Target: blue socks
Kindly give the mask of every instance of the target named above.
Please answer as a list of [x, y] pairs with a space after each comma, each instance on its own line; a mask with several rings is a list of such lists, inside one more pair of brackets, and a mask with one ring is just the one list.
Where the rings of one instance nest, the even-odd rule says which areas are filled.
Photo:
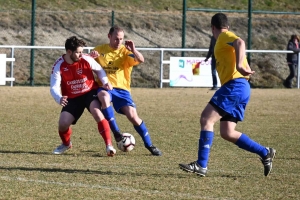
[[249, 138], [248, 136], [242, 133], [242, 134], [235, 144], [240, 148], [241, 148], [247, 151], [258, 154], [261, 158], [263, 158], [268, 154], [268, 150], [263, 146]]
[[152, 142], [146, 126], [144, 122], [143, 122], [138, 126], [134, 126], [135, 130], [138, 132], [142, 139], [144, 143], [145, 147], [150, 147], [152, 144]]
[[[210, 148], [211, 148], [214, 136], [214, 133], [210, 131], [201, 131], [200, 134], [199, 143], [198, 154], [198, 158], [197, 162], [202, 168], [206, 168], [208, 163], [209, 158]], [[258, 154], [259, 156], [263, 158], [268, 154], [268, 150], [263, 146], [249, 138], [248, 136], [242, 133], [242, 134], [235, 144], [240, 148], [241, 148], [247, 151]]]
[[202, 168], [206, 168], [208, 163], [210, 150], [212, 145], [214, 136], [214, 132], [208, 131], [201, 131], [200, 134], [199, 142], [198, 153], [198, 158], [197, 162]]
[[[117, 132], [119, 133], [120, 131], [115, 119], [114, 115], [114, 111], [111, 105], [107, 108], [102, 110], [102, 112], [105, 118], [109, 123], [111, 129], [114, 134]], [[152, 142], [146, 126], [144, 122], [143, 122], [138, 126], [134, 126], [135, 130], [138, 132], [142, 139], [146, 147], [150, 147], [152, 144]]]
[[109, 123], [111, 129], [113, 133], [118, 132], [120, 132], [119, 128], [116, 122], [114, 115], [114, 111], [112, 107], [113, 106], [111, 106], [107, 107], [108, 108], [102, 110], [102, 112], [105, 118]]

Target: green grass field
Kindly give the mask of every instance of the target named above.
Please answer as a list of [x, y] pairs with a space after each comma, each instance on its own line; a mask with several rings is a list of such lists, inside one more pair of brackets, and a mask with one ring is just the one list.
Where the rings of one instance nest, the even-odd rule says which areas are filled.
[[238, 124], [237, 129], [247, 134], [253, 139], [264, 145], [272, 147], [278, 151], [273, 164], [273, 170], [268, 178], [263, 176], [263, 167], [257, 155], [246, 152], [223, 140], [219, 135], [218, 123], [215, 128], [215, 138], [210, 155], [209, 170], [206, 177], [201, 177], [181, 171], [177, 163], [186, 163], [196, 160], [199, 132], [199, 114], [214, 93], [206, 88], [183, 88], [151, 89], [133, 88], [132, 93], [140, 116], [146, 123], [155, 145], [161, 149], [164, 153], [162, 157], [153, 157], [143, 146], [141, 139], [124, 116], [116, 115], [122, 131], [131, 133], [135, 136], [137, 143], [135, 149], [128, 153], [118, 151], [115, 157], [106, 157], [104, 142], [97, 131], [96, 124], [87, 111], [73, 128], [72, 142], [74, 147], [64, 155], [52, 155], [53, 149], [61, 143], [57, 131], [57, 124], [60, 108], [50, 96], [48, 87], [10, 87], [2, 86], [0, 90], [1, 95], [0, 124], [0, 199], [20, 199], [24, 200], [39, 199], [300, 199], [300, 172], [299, 124], [300, 120], [300, 90], [274, 89], [253, 89], [251, 99], [246, 112], [245, 121]]

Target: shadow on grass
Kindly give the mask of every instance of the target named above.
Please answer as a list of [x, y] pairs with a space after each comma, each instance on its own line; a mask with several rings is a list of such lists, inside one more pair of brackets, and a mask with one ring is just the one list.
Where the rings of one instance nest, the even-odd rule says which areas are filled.
[[[122, 172], [104, 171], [99, 170], [81, 169], [72, 169], [52, 168], [42, 168], [22, 167], [4, 167], [0, 166], [0, 170], [4, 170], [15, 171], [13, 170], [20, 171], [18, 170], [26, 171], [35, 172], [33, 171], [40, 172], [46, 172], [63, 173], [67, 173], [71, 174], [75, 173], [86, 174], [105, 175], [109, 175], [126, 176], [130, 175], [131, 176], [143, 176], [147, 175], [156, 176], [162, 176], [162, 174], [157, 173], [153, 174], [146, 173], [140, 172]], [[164, 177], [165, 176], [175, 176], [177, 175], [170, 173], [172, 174], [163, 174]]]
[[[70, 156], [74, 157], [90, 155], [92, 157], [107, 157], [107, 155], [105, 154], [96, 153], [96, 151], [82, 151], [82, 153], [87, 153], [87, 154], [75, 153], [66, 153], [58, 155], [55, 155], [51, 152], [42, 152], [26, 151], [14, 151], [4, 150], [0, 150], [0, 155], [1, 153], [6, 154], [26, 154], [41, 155], [45, 155], [62, 156]], [[124, 154], [120, 154], [117, 156], [124, 156]], [[88, 154], [88, 153], [95, 153], [92, 155]]]
[[22, 167], [1, 167], [0, 165], [0, 169], [5, 170], [11, 170], [9, 171], [15, 170], [32, 171], [49, 172], [54, 172], [71, 173], [75, 173], [92, 174], [96, 174], [107, 175], [111, 174], [122, 175], [128, 175], [128, 173], [124, 173], [108, 171], [91, 170], [87, 169], [86, 170], [80, 169], [70, 169], [52, 168], [40, 168]]
[[[0, 170], [7, 170], [11, 171], [15, 170], [18, 171], [20, 170], [25, 171], [29, 171], [33, 172], [34, 171], [38, 172], [63, 173], [73, 174], [74, 173], [86, 174], [105, 175], [107, 175], [128, 176], [129, 175], [133, 177], [136, 176], [146, 176], [144, 175], [151, 176], [158, 176], [167, 177], [167, 176], [180, 178], [180, 179], [184, 178], [184, 179], [188, 178], [203, 179], [208, 178], [206, 177], [201, 177], [196, 175], [192, 173], [188, 173], [184, 172], [182, 174], [172, 173], [163, 174], [157, 173], [152, 173], [152, 174], [140, 172], [123, 172], [103, 171], [99, 170], [81, 169], [72, 169], [52, 168], [42, 168], [22, 167], [4, 167], [0, 166]], [[246, 175], [234, 175], [226, 174], [228, 175], [220, 174], [215, 174], [211, 173], [208, 177], [215, 178], [217, 177], [222, 178], [227, 178], [231, 179], [236, 180], [239, 178], [244, 178], [248, 176]]]
[[[41, 155], [45, 155], [62, 156], [70, 156], [74, 157], [83, 156], [100, 157], [107, 157], [107, 155], [103, 153], [104, 154], [98, 153], [96, 152], [98, 151], [93, 151], [89, 150], [85, 151], [81, 151], [80, 153], [66, 153], [59, 155], [55, 155], [51, 152], [44, 152], [26, 151], [14, 151], [4, 150], [0, 150], [0, 155], [1, 153], [6, 154], [26, 154]], [[129, 156], [127, 155], [131, 153], [126, 152], [128, 153], [119, 152], [117, 155], [118, 157], [122, 156]], [[154, 156], [150, 154], [144, 154], [141, 156], [145, 156], [158, 157], [158, 158], [161, 156]], [[93, 153], [92, 155], [88, 153]], [[82, 153], [84, 154], [81, 154]]]
[[0, 153], [7, 154], [37, 154], [48, 155], [52, 155], [52, 152], [44, 152], [28, 151], [14, 151], [4, 150], [0, 150]]

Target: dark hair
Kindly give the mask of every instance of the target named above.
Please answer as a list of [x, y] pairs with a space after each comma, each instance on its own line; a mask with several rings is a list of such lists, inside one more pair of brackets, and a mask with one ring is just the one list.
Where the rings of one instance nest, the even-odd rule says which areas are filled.
[[299, 43], [299, 41], [300, 41], [298, 36], [296, 34], [292, 34], [294, 35], [291, 35], [290, 41], [294, 41], [292, 40], [297, 39]]
[[228, 26], [228, 20], [226, 15], [222, 13], [218, 13], [214, 15], [211, 20], [211, 25], [216, 27], [217, 29], [228, 28], [229, 24]]
[[124, 30], [120, 27], [116, 25], [112, 27], [111, 27], [109, 31], [109, 35], [111, 35], [115, 32], [113, 31], [119, 31], [117, 32], [123, 31], [124, 33]]
[[71, 36], [73, 37], [68, 38], [65, 43], [65, 49], [67, 50], [71, 50], [73, 52], [79, 47], [85, 47], [86, 45], [86, 44], [83, 40], [79, 39], [75, 36]]

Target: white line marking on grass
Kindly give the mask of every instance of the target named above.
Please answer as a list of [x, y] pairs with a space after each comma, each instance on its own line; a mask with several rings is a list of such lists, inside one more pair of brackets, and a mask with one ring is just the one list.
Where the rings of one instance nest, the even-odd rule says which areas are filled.
[[100, 185], [93, 185], [81, 183], [74, 183], [76, 182], [70, 183], [65, 183], [61, 182], [49, 181], [30, 179], [27, 179], [19, 177], [18, 177], [1, 176], [0, 179], [8, 181], [9, 181], [31, 182], [41, 184], [56, 185], [74, 187], [78, 187], [92, 189], [104, 189], [112, 191], [113, 190], [132, 193], [133, 192], [137, 193], [154, 194], [159, 194], [177, 197], [181, 197], [198, 199], [221, 200], [219, 199], [226, 200], [235, 200], [232, 198], [215, 198], [211, 197], [199, 196], [192, 195], [188, 193], [179, 193], [162, 191], [154, 190], [147, 190], [135, 189], [116, 187], [112, 187]]

